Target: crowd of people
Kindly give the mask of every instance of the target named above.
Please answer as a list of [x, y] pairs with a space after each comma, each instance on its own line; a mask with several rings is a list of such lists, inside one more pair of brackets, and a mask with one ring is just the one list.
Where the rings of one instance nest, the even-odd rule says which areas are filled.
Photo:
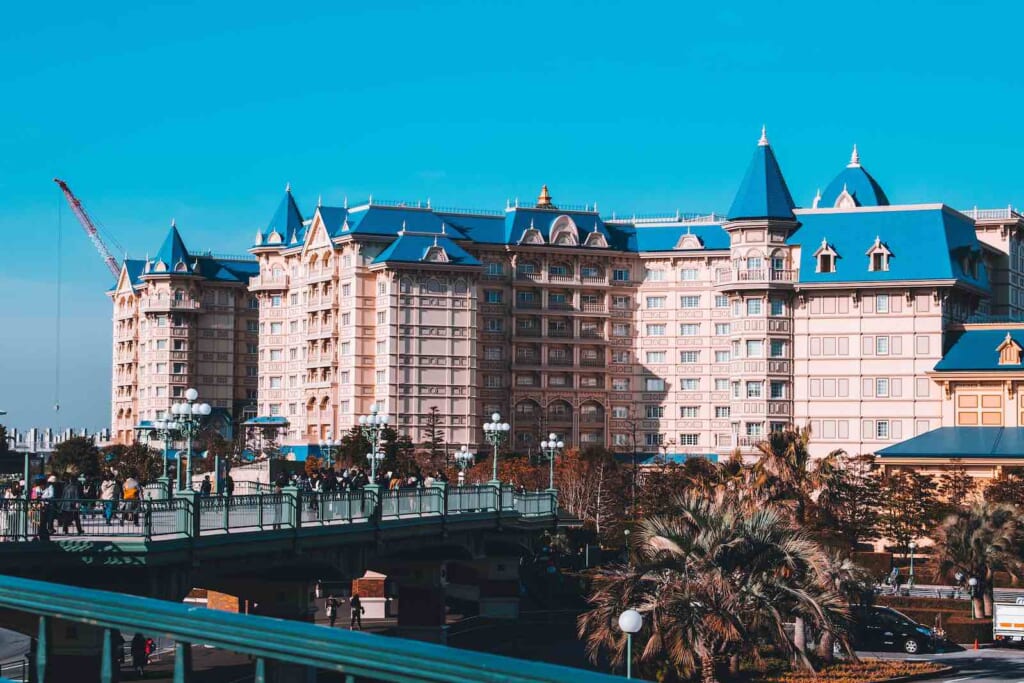
[[[338, 469], [327, 467], [321, 467], [296, 475], [290, 475], [286, 472], [281, 472], [275, 480], [275, 487], [279, 489], [292, 484], [304, 492], [329, 493], [341, 491], [358, 491], [370, 483], [370, 477], [364, 468], [354, 467]], [[441, 471], [425, 475], [419, 469], [405, 475], [393, 471], [378, 471], [374, 482], [379, 488], [388, 490], [424, 488], [432, 486], [436, 482], [448, 482], [447, 476]]]

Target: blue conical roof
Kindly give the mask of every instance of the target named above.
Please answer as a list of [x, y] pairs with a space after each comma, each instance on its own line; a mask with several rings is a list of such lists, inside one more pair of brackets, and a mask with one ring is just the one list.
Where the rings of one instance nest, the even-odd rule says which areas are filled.
[[280, 243], [286, 245], [302, 240], [303, 218], [292, 195], [290, 186], [286, 188], [285, 195], [282, 199], [275, 213], [263, 234], [263, 244], [271, 243], [270, 237], [275, 231], [280, 237]]
[[729, 220], [752, 219], [772, 219], [795, 220], [793, 212], [794, 204], [780, 168], [763, 131], [759, 143], [730, 209], [728, 213]]
[[180, 272], [191, 273], [193, 269], [192, 260], [173, 221], [163, 243], [152, 261], [154, 265], [162, 262], [167, 272]]
[[857, 206], [886, 206], [890, 203], [884, 191], [874, 178], [860, 164], [860, 159], [856, 146], [854, 146], [850, 162], [830, 183], [818, 201], [818, 208], [831, 208], [835, 206], [838, 199], [844, 190], [850, 194]]

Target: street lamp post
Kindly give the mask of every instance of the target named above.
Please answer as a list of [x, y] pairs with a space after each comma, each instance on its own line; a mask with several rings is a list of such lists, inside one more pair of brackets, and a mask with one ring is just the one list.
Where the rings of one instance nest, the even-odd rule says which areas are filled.
[[627, 609], [618, 617], [618, 624], [620, 628], [627, 636], [626, 679], [631, 679], [632, 645], [632, 636], [641, 630], [643, 623], [643, 617], [639, 612], [633, 609]]
[[389, 416], [379, 412], [379, 406], [375, 403], [370, 406], [370, 413], [366, 415], [361, 415], [358, 419], [359, 426], [362, 434], [371, 445], [371, 449], [367, 456], [371, 467], [370, 484], [376, 490], [376, 472], [378, 464], [384, 459], [384, 454], [380, 452], [381, 434], [388, 424]]
[[549, 433], [548, 440], [540, 442], [540, 448], [549, 461], [549, 484], [548, 491], [554, 491], [555, 489], [553, 482], [555, 460], [560, 450], [564, 448], [564, 442], [557, 439], [556, 433]]
[[908, 589], [913, 588], [915, 581], [914, 567], [915, 551], [917, 544], [913, 540], [909, 542], [908, 546], [910, 553], [910, 562], [908, 582]]
[[340, 440], [333, 440], [331, 431], [327, 431], [326, 439], [321, 440], [319, 443], [321, 454], [325, 455], [324, 459], [328, 469], [332, 469], [335, 459], [335, 455], [336, 449], [340, 447]]
[[465, 477], [465, 472], [473, 463], [475, 459], [475, 454], [469, 451], [468, 445], [464, 445], [455, 453], [454, 458], [459, 469], [458, 476], [458, 486], [461, 487], [464, 485]]
[[978, 578], [971, 576], [968, 581], [971, 604], [971, 616], [972, 620], [977, 618], [975, 601], [977, 589], [979, 582]]
[[[193, 440], [200, 430], [202, 418], [211, 415], [212, 407], [206, 403], [197, 403], [198, 391], [193, 388], [188, 388], [185, 393], [186, 401], [173, 404], [170, 411], [178, 417], [178, 422], [181, 431], [187, 438], [187, 462], [183, 489], [192, 490], [193, 450]], [[179, 457], [179, 479], [181, 469]]]
[[181, 426], [179, 422], [162, 418], [153, 423], [153, 426], [148, 430], [150, 437], [154, 436], [162, 442], [163, 450], [163, 473], [160, 479], [160, 490], [164, 492], [162, 495], [170, 496], [169, 463], [169, 453], [174, 437], [180, 430]]
[[491, 422], [484, 422], [483, 429], [485, 433], [485, 438], [492, 447], [493, 451], [492, 479], [489, 483], [493, 485], [500, 485], [497, 473], [497, 465], [499, 448], [507, 436], [511, 428], [510, 424], [501, 422], [501, 416], [498, 412], [494, 412], [491, 416]]

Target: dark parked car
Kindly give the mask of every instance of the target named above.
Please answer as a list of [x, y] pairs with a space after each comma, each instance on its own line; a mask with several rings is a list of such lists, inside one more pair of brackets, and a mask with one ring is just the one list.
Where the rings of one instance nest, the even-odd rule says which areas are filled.
[[895, 609], [882, 606], [857, 607], [853, 611], [853, 632], [855, 649], [872, 651], [893, 650], [914, 654], [935, 649], [937, 640], [931, 628], [921, 625]]

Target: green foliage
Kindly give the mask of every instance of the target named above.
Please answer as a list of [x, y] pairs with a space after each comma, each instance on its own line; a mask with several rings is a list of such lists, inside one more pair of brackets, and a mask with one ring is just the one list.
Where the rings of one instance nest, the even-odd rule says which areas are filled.
[[100, 453], [90, 438], [82, 437], [73, 437], [56, 445], [55, 449], [48, 462], [49, 469], [58, 477], [62, 479], [83, 474], [90, 478], [98, 475], [100, 470]]
[[991, 482], [984, 490], [984, 498], [986, 502], [995, 503], [1004, 503], [1019, 506], [1024, 505], [1024, 476], [1012, 473], [1003, 476]]
[[444, 455], [444, 439], [443, 430], [440, 425], [440, 414], [437, 406], [431, 406], [426, 418], [423, 430], [425, 438], [420, 447], [427, 451], [432, 459], [438, 459]]
[[928, 534], [941, 515], [941, 508], [936, 492], [934, 477], [916, 472], [901, 471], [882, 478], [880, 489], [881, 498], [879, 510], [879, 518], [882, 530], [886, 537], [892, 540], [899, 551], [905, 554], [909, 551], [909, 543]]
[[103, 463], [116, 473], [119, 478], [133, 477], [143, 484], [150, 483], [157, 480], [163, 473], [163, 457], [162, 452], [141, 443], [137, 442], [129, 446], [121, 445], [115, 445], [110, 447], [103, 458]]
[[941, 474], [938, 481], [938, 493], [942, 498], [948, 512], [954, 513], [967, 507], [970, 503], [977, 489], [977, 482], [967, 471], [961, 460], [955, 459], [950, 467]]
[[809, 525], [818, 539], [852, 551], [857, 549], [859, 544], [875, 540], [879, 535], [880, 481], [874, 474], [874, 455], [853, 456], [842, 454], [838, 459], [838, 468], [824, 483], [816, 500], [817, 512]]

